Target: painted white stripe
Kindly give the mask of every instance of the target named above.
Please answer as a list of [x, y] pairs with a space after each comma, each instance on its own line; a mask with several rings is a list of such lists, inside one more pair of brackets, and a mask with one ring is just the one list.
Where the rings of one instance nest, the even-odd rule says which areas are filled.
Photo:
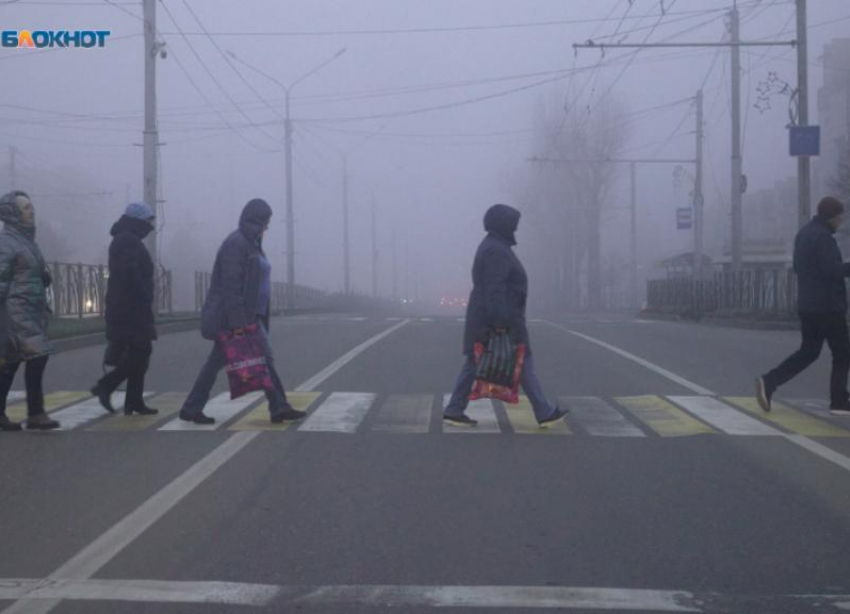
[[177, 417], [160, 427], [160, 431], [209, 431], [221, 428], [224, 424], [257, 400], [264, 394], [260, 391], [256, 391], [231, 401], [229, 392], [223, 392], [209, 401], [204, 408], [205, 415], [215, 418], [216, 423], [209, 425], [201, 425], [184, 421]]
[[344, 393], [338, 392], [332, 394], [315, 410], [309, 416], [299, 428], [298, 431], [355, 433], [359, 425], [365, 417], [374, 402], [376, 395], [372, 393]]
[[823, 459], [833, 463], [849, 472], [850, 470], [850, 459], [826, 446], [806, 437], [802, 435], [786, 434], [782, 434], [786, 439], [802, 447]]
[[[491, 399], [479, 399], [469, 402], [465, 413], [470, 417], [478, 421], [478, 425], [474, 427], [455, 427], [449, 424], [443, 423], [443, 433], [461, 433], [482, 434], [501, 433], [493, 404]], [[447, 406], [452, 394], [445, 394], [443, 401], [443, 409]]]
[[570, 417], [576, 420], [579, 425], [591, 435], [597, 436], [620, 437], [645, 437], [645, 433], [629, 421], [619, 412], [603, 400], [596, 397], [561, 397], [566, 407], [570, 408]]
[[758, 436], [779, 436], [783, 433], [753, 418], [713, 397], [668, 396], [668, 399], [677, 404], [707, 423], [721, 431], [733, 435]]
[[572, 330], [546, 320], [546, 323], [553, 327], [583, 339], [606, 349], [632, 361], [700, 395], [715, 396], [713, 392], [705, 388], [653, 363], [605, 342]]
[[[70, 430], [111, 414], [108, 413], [99, 402], [97, 398], [91, 398], [75, 404], [51, 414], [52, 418], [60, 422], [60, 430]], [[125, 398], [125, 392], [114, 392], [111, 397], [114, 409], [119, 412], [123, 410]]]
[[[209, 454], [148, 500], [49, 575], [47, 579], [87, 579], [93, 575], [133, 541], [175, 506], [207, 478], [251, 441], [258, 433], [235, 433]], [[59, 603], [59, 599], [19, 600], [4, 610], [2, 614], [46, 614]]]
[[96, 601], [100, 600], [163, 603], [202, 603], [247, 606], [265, 606], [280, 594], [280, 587], [272, 585], [233, 583], [227, 582], [180, 582], [149, 580], [14, 580], [0, 580], [0, 600], [75, 600]]
[[[51, 574], [48, 578], [83, 579], [89, 578], [118, 554], [231, 458], [260, 434], [260, 431], [234, 433], [209, 454], [123, 519]], [[405, 321], [366, 341], [296, 388], [301, 391], [311, 391], [311, 382], [322, 382], [369, 347], [404, 325]], [[18, 600], [2, 612], [2, 614], [46, 614], [59, 604], [59, 600], [26, 601]]]
[[396, 322], [400, 321], [403, 319], [399, 317], [389, 317], [385, 319], [387, 320], [385, 321]]
[[460, 317], [456, 319], [457, 322], [464, 323], [466, 322], [466, 318], [462, 317]]
[[356, 322], [360, 322], [365, 321], [368, 319], [365, 317], [351, 317], [346, 319], [348, 320], [346, 321]]
[[327, 367], [314, 376], [295, 389], [302, 391], [312, 391], [317, 387], [364, 351], [407, 324], [410, 321], [406, 319], [402, 321], [356, 347], [332, 363]]
[[7, 403], [12, 403], [18, 401], [25, 400], [26, 396], [25, 391], [9, 391], [7, 398]]
[[422, 317], [418, 319], [421, 322], [434, 322], [434, 318], [426, 317]]
[[295, 604], [323, 605], [338, 604], [360, 604], [375, 607], [401, 606], [405, 607], [436, 607], [578, 609], [618, 610], [665, 612], [700, 612], [691, 593], [683, 591], [671, 591], [636, 589], [555, 587], [541, 586], [329, 586], [316, 588], [307, 594], [294, 600]]

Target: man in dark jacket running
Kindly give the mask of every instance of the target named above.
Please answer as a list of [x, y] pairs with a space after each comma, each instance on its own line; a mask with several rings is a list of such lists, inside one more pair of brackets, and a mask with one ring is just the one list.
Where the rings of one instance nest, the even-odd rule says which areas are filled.
[[218, 251], [213, 269], [211, 285], [202, 312], [202, 335], [216, 342], [180, 412], [181, 420], [201, 424], [213, 424], [215, 419], [204, 414], [203, 410], [219, 372], [227, 363], [218, 338], [219, 333], [230, 330], [239, 335], [248, 324], [258, 323], [263, 337], [265, 354], [274, 389], [266, 390], [271, 422], [276, 423], [300, 419], [307, 415], [302, 411], [296, 410], [288, 403], [283, 385], [274, 367], [272, 348], [268, 336], [271, 290], [271, 266], [262, 248], [262, 237], [269, 224], [272, 214], [270, 206], [263, 199], [253, 199], [245, 205], [240, 217], [239, 228], [227, 237]]
[[795, 241], [793, 267], [798, 279], [798, 310], [801, 322], [802, 342], [800, 349], [767, 374], [756, 378], [756, 393], [759, 404], [764, 411], [771, 411], [771, 398], [777, 388], [797, 375], [818, 359], [825, 340], [832, 351], [832, 368], [830, 390], [830, 412], [837, 415], [850, 415], [850, 399], [847, 388], [850, 365], [850, 338], [848, 334], [845, 278], [850, 276], [850, 264], [844, 263], [838, 246], [833, 235], [843, 222], [844, 205], [835, 198], [826, 196], [818, 204], [816, 216], [798, 232]]
[[[450, 400], [444, 411], [444, 421], [455, 426], [477, 426], [477, 421], [465, 414], [475, 377], [474, 342], [486, 343], [490, 334], [505, 332], [516, 343], [529, 343], [525, 312], [528, 289], [528, 280], [524, 268], [512, 248], [516, 243], [515, 236], [521, 213], [508, 205], [495, 204], [484, 215], [484, 227], [487, 234], [478, 247], [472, 269], [473, 286], [468, 303], [465, 325], [464, 346], [465, 361]], [[568, 413], [550, 405], [543, 393], [535, 371], [531, 348], [528, 347], [521, 378], [521, 386], [531, 402], [537, 423], [543, 427], [562, 419]]]
[[123, 216], [111, 228], [112, 241], [109, 250], [109, 275], [105, 300], [105, 313], [108, 347], [104, 362], [116, 367], [112, 371], [104, 375], [91, 390], [106, 410], [112, 413], [111, 395], [123, 381], [127, 379], [127, 391], [124, 406], [124, 415], [139, 414], [146, 415], [157, 414], [157, 410], [146, 406], [144, 399], [144, 383], [152, 352], [152, 341], [156, 339], [155, 320], [153, 309], [154, 295], [154, 264], [143, 241], [154, 228], [155, 215], [145, 202], [136, 202], [128, 205]]

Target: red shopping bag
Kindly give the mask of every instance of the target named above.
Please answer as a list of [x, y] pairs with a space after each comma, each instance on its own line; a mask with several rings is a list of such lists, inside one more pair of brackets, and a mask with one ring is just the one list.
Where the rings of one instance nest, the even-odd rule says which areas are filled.
[[250, 392], [261, 390], [272, 390], [274, 385], [269, 372], [262, 338], [257, 324], [250, 324], [244, 328], [244, 334], [236, 336], [230, 331], [220, 333], [219, 337], [226, 360], [225, 369], [228, 377], [231, 399], [236, 399]]
[[[497, 381], [490, 381], [481, 377], [476, 377], [469, 399], [474, 400], [482, 398], [490, 398], [497, 399], [510, 404], [516, 404], [519, 400], [519, 389], [526, 350], [526, 345], [521, 343], [516, 345], [513, 368], [508, 380], [499, 377]], [[487, 349], [482, 343], [476, 342], [474, 346], [474, 358], [477, 366], [481, 361]]]

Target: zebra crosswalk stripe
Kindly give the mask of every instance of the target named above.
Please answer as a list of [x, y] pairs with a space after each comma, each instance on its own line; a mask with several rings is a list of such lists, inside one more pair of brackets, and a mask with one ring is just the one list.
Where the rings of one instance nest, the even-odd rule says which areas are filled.
[[173, 419], [158, 429], [162, 431], [204, 431], [215, 430], [222, 427], [225, 423], [257, 401], [262, 396], [262, 392], [254, 392], [239, 398], [231, 400], [229, 392], [223, 392], [208, 402], [204, 409], [204, 413], [216, 420], [215, 424], [207, 425], [200, 425], [183, 421], [178, 417]]
[[359, 425], [370, 409], [376, 397], [374, 393], [348, 392], [350, 393], [338, 392], [332, 394], [319, 405], [297, 430], [308, 432], [319, 432], [355, 433]]
[[560, 397], [560, 402], [566, 407], [570, 409], [570, 414], [587, 433], [594, 436], [617, 437], [646, 437], [643, 432], [629, 421], [618, 411], [602, 399], [595, 397]]
[[669, 399], [720, 431], [733, 435], [770, 436], [780, 436], [781, 432], [714, 398], [708, 397], [680, 396], [671, 396]]

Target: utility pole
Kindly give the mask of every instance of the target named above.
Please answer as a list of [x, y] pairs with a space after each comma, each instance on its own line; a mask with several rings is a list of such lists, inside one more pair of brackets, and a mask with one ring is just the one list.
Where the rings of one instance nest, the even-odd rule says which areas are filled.
[[730, 13], [731, 39], [731, 131], [731, 189], [732, 243], [732, 269], [734, 273], [740, 272], [742, 263], [742, 187], [741, 128], [740, 95], [740, 54], [739, 15], [736, 2]]
[[630, 169], [630, 211], [631, 215], [630, 226], [631, 237], [630, 246], [631, 257], [630, 266], [630, 301], [633, 309], [638, 306], [637, 291], [637, 277], [638, 273], [637, 258], [637, 235], [636, 212], [636, 162], [632, 161], [629, 163]]
[[[797, 34], [798, 108], [798, 127], [808, 126], [808, 85], [807, 62], [807, 33], [806, 0], [796, 0]], [[808, 222], [811, 216], [811, 189], [810, 158], [806, 156], [798, 156], [798, 189], [799, 211], [799, 225], [802, 226]]]
[[703, 277], [704, 231], [704, 206], [703, 183], [703, 157], [704, 137], [703, 114], [703, 90], [701, 88], [696, 94], [696, 140], [695, 177], [693, 198], [694, 220], [694, 276], [697, 281], [701, 281]]
[[295, 268], [295, 239], [293, 205], [293, 196], [292, 149], [292, 124], [290, 112], [290, 89], [286, 87], [285, 106], [285, 161], [286, 189], [286, 230], [287, 252], [287, 268], [286, 307], [290, 309], [294, 308]]
[[[735, 271], [740, 270], [742, 229], [741, 218], [741, 199], [743, 184], [742, 162], [740, 147], [740, 47], [797, 46], [798, 50], [798, 79], [805, 79], [805, 50], [800, 57], [800, 47], [805, 47], [805, 0], [797, 0], [798, 40], [782, 41], [759, 41], [741, 42], [739, 32], [739, 15], [736, 2], [730, 14], [731, 22], [731, 39], [729, 43], [717, 42], [649, 43], [625, 43], [599, 44], [592, 41], [572, 44], [574, 49], [585, 48], [599, 49], [603, 54], [606, 48], [705, 48], [728, 47], [732, 50], [731, 74], [732, 84], [732, 145], [731, 168], [732, 266]], [[801, 126], [804, 116], [807, 122], [807, 100], [805, 85], [801, 80], [800, 85], [800, 118]], [[808, 160], [800, 158], [800, 172], [802, 177], [804, 163], [806, 171], [806, 181], [800, 180], [801, 190], [804, 183], [808, 186]], [[801, 26], [803, 31], [803, 38], [799, 39]], [[805, 108], [806, 115], [802, 115]], [[803, 201], [801, 196], [801, 209]], [[802, 69], [799, 65], [802, 61]]]
[[394, 227], [392, 238], [392, 296], [393, 300], [396, 300], [398, 296], [397, 289], [397, 262], [396, 253], [397, 255], [396, 246], [396, 231]]
[[371, 214], [371, 229], [372, 251], [372, 292], [373, 298], [378, 299], [378, 258], [379, 254], [377, 244], [377, 233], [376, 204], [374, 194], [373, 195]]
[[[145, 47], [145, 126], [143, 136], [143, 174], [144, 200], [151, 208], [154, 213], [158, 218], [158, 167], [157, 153], [158, 141], [156, 91], [156, 58], [160, 51], [160, 46], [156, 40], [156, 0], [143, 0], [144, 33]], [[157, 232], [155, 228], [149, 235], [147, 240], [149, 252], [154, 263], [155, 279], [160, 276], [157, 246]], [[156, 283], [155, 288], [160, 286]]]
[[16, 159], [17, 149], [15, 146], [10, 146], [9, 150], [10, 156], [10, 186], [11, 190], [17, 189]]
[[343, 183], [343, 239], [344, 261], [344, 291], [347, 296], [350, 292], [350, 256], [349, 233], [349, 217], [348, 194], [348, 175], [347, 156], [344, 156]]

